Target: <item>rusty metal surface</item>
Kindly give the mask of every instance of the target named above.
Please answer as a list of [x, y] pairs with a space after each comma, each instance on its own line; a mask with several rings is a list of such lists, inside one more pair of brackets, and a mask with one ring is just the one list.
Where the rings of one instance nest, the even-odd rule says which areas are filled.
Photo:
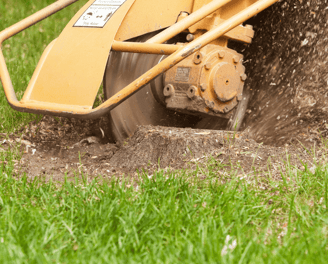
[[223, 117], [227, 118], [231, 118], [231, 110], [235, 108], [242, 97], [243, 88], [245, 79], [245, 69], [242, 63], [242, 56], [235, 51], [224, 47], [220, 47], [216, 45], [207, 45], [198, 52], [190, 56], [166, 72], [165, 77], [165, 82], [164, 95], [166, 95], [166, 104], [169, 109], [191, 112], [195, 114], [203, 114]]
[[[201, 91], [201, 95], [210, 109], [215, 112], [226, 113], [230, 112], [235, 107], [236, 107], [241, 98], [243, 90], [244, 82], [241, 77], [245, 75], [245, 69], [242, 63], [243, 56], [235, 51], [230, 49], [225, 48], [220, 50], [217, 52], [211, 52], [206, 61], [204, 61], [205, 66], [202, 71], [201, 77], [199, 81], [202, 87]], [[209, 67], [205, 67], [209, 64]]]

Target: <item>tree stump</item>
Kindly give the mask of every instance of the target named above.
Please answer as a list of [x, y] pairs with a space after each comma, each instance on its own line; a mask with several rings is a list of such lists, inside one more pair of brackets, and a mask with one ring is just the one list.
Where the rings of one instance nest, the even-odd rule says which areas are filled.
[[202, 157], [213, 152], [219, 152], [229, 141], [233, 140], [233, 133], [225, 131], [204, 130], [185, 128], [186, 129], [168, 127], [140, 126], [133, 136], [125, 142], [125, 144], [115, 154], [110, 161], [110, 165], [131, 170], [138, 168], [144, 168], [153, 165], [157, 165], [163, 168], [168, 167], [183, 168], [188, 161]]

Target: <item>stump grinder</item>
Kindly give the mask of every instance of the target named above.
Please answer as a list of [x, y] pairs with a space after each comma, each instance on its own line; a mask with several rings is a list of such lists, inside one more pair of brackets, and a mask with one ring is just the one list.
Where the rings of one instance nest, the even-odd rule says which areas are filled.
[[[17, 100], [2, 52], [0, 48], [0, 76], [7, 99], [11, 107], [19, 111], [59, 116], [89, 119], [99, 118], [104, 115], [109, 114], [111, 136], [117, 142], [133, 134], [138, 125], [155, 125], [212, 129], [222, 128], [237, 129], [241, 123], [247, 106], [248, 98], [242, 91], [247, 78], [243, 64], [243, 55], [227, 46], [232, 41], [251, 43], [254, 33], [252, 26], [243, 23], [279, 0], [90, 0], [70, 21], [58, 38], [52, 41], [44, 51], [21, 101]], [[7, 39], [79, 0], [60, 0], [10, 27], [0, 32], [0, 45]], [[105, 101], [97, 107], [92, 107], [102, 83]]]

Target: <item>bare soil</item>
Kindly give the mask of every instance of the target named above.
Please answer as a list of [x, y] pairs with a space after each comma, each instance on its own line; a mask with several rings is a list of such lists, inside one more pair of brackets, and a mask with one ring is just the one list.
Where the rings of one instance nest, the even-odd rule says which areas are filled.
[[38, 124], [32, 123], [21, 130], [22, 136], [1, 134], [2, 148], [19, 144], [22, 155], [21, 161], [15, 164], [15, 171], [18, 177], [25, 172], [30, 180], [40, 176], [46, 180], [52, 179], [60, 182], [66, 177], [71, 180], [76, 177], [87, 176], [91, 179], [100, 176], [104, 178], [119, 178], [124, 177], [135, 178], [144, 171], [150, 174], [160, 168], [167, 170], [195, 169], [199, 166], [205, 168], [209, 161], [216, 166], [217, 175], [223, 175], [232, 170], [236, 176], [245, 177], [256, 174], [265, 176], [265, 171], [271, 170], [271, 176], [280, 179], [280, 173], [292, 168], [302, 169], [315, 167], [319, 158], [325, 154], [324, 149], [317, 150], [315, 160], [312, 154], [300, 145], [287, 145], [283, 147], [276, 147], [255, 142], [250, 136], [249, 130], [237, 133], [224, 131], [145, 126], [139, 127], [134, 135], [120, 146], [110, 143], [101, 131], [101, 120], [91, 121], [82, 121], [73, 119], [57, 118], [46, 116]]

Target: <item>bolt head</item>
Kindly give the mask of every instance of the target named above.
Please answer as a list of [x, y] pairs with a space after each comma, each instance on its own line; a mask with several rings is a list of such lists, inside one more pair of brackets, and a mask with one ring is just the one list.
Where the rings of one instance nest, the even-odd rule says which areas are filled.
[[203, 84], [200, 84], [201, 91], [205, 92], [203, 91], [205, 91], [207, 87], [206, 84], [202, 83]]
[[197, 87], [193, 86], [190, 86], [190, 87], [187, 92], [187, 95], [189, 99], [193, 99], [196, 95], [196, 93]]
[[200, 52], [196, 52], [194, 56], [193, 62], [196, 64], [200, 64], [201, 63], [203, 58], [203, 54]]
[[186, 38], [187, 41], [190, 42], [194, 40], [195, 38], [196, 37], [192, 34], [188, 34]]
[[205, 102], [208, 107], [208, 108], [213, 110], [213, 109], [215, 105], [213, 101], [206, 100]]
[[237, 97], [237, 101], [241, 101], [242, 99], [242, 94], [239, 94]]
[[239, 56], [234, 56], [233, 58], [233, 62], [237, 64], [240, 60]]
[[219, 54], [219, 58], [224, 58], [225, 56], [225, 51], [219, 51], [218, 56]]
[[205, 64], [205, 68], [206, 70], [210, 70], [212, 66], [213, 65], [209, 62]]
[[241, 79], [242, 81], [246, 81], [247, 77], [247, 75], [245, 74], [241, 74]]
[[165, 86], [163, 92], [164, 96], [168, 97], [174, 95], [175, 93], [175, 89], [173, 85], [171, 84], [169, 84]]
[[229, 112], [229, 108], [228, 107], [224, 107], [224, 111], [225, 113]]

